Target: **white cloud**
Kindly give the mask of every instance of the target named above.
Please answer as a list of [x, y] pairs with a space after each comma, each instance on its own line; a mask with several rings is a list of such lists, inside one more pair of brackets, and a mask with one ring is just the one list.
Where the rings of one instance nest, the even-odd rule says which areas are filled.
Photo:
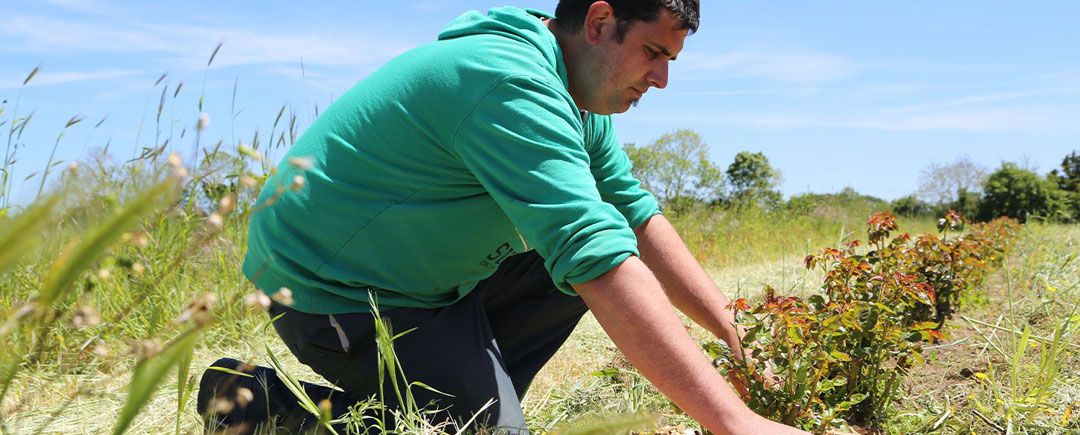
[[800, 83], [820, 83], [845, 78], [854, 74], [857, 68], [855, 62], [839, 56], [829, 54], [808, 52], [802, 53], [794, 52], [735, 51], [721, 54], [687, 53], [682, 56], [679, 62], [674, 63], [671, 69], [678, 69], [680, 73], [697, 74], [707, 73], [712, 78], [718, 76], [729, 76], [753, 78], [783, 82]]
[[294, 34], [278, 33], [264, 29], [226, 28], [201, 24], [183, 25], [156, 23], [140, 23], [99, 20], [92, 22], [31, 15], [10, 15], [0, 18], [0, 35], [6, 36], [0, 44], [0, 51], [25, 52], [44, 54], [57, 53], [126, 53], [145, 52], [156, 53], [166, 56], [165, 65], [193, 69], [204, 68], [212, 49], [220, 42], [225, 42], [214, 62], [214, 67], [260, 64], [298, 64], [302, 55], [306, 65], [349, 66], [380, 64], [411, 47], [363, 34], [334, 32]]

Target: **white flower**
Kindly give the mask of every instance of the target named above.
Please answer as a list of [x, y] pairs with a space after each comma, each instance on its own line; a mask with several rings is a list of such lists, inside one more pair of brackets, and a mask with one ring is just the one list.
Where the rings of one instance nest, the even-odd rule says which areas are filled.
[[200, 131], [206, 128], [210, 122], [210, 118], [208, 114], [204, 112], [201, 112], [198, 117], [197, 128]]

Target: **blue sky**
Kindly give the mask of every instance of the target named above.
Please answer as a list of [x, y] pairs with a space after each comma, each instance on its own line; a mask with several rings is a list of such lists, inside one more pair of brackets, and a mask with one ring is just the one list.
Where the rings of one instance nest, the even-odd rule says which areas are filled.
[[[919, 171], [931, 162], [946, 163], [963, 156], [992, 169], [1004, 161], [1024, 162], [1044, 173], [1057, 166], [1068, 152], [1080, 149], [1080, 11], [1080, 3], [1069, 1], [916, 1], [894, 2], [838, 1], [713, 1], [703, 4], [701, 31], [689, 38], [680, 59], [672, 64], [668, 89], [650, 92], [637, 108], [615, 118], [621, 141], [642, 144], [681, 127], [698, 131], [708, 143], [713, 160], [725, 167], [739, 150], [763, 151], [783, 173], [785, 194], [837, 191], [847, 186], [889, 200], [916, 191]], [[303, 127], [330, 101], [396, 54], [433, 39], [444, 24], [463, 11], [507, 4], [553, 10], [555, 1], [335, 1], [301, 6], [294, 2], [159, 2], [87, 0], [44, 0], [11, 5], [0, 18], [0, 98], [10, 100], [2, 119], [10, 120], [23, 77], [38, 64], [42, 70], [21, 94], [18, 116], [36, 110], [18, 154], [16, 180], [41, 170], [64, 123], [75, 114], [86, 120], [67, 131], [57, 150], [58, 159], [73, 160], [110, 142], [110, 153], [123, 160], [152, 141], [156, 131], [155, 114], [162, 88], [153, 84], [165, 72], [168, 89], [159, 138], [171, 136], [178, 150], [191, 150], [199, 94], [212, 121], [200, 140], [204, 143], [248, 141], [257, 128], [265, 138], [282, 104], [294, 112]], [[37, 179], [15, 189], [24, 198], [36, 190]], [[210, 69], [205, 64], [218, 42], [224, 42]]]

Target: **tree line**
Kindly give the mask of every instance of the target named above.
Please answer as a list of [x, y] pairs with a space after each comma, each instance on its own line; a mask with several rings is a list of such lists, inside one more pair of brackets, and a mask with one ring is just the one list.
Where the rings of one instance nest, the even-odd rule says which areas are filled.
[[1053, 222], [1080, 222], [1080, 153], [1075, 151], [1064, 157], [1059, 167], [1042, 176], [1027, 163], [1003, 162], [999, 168], [990, 171], [965, 157], [946, 164], [932, 163], [921, 170], [918, 191], [891, 202], [859, 193], [850, 188], [831, 194], [808, 193], [794, 196], [785, 201], [780, 191], [781, 174], [762, 152], [739, 152], [725, 170], [709, 159], [706, 144], [696, 132], [684, 129], [663, 135], [649, 145], [624, 144], [624, 149], [633, 163], [632, 171], [646, 189], [654, 193], [666, 209], [676, 213], [693, 207], [754, 208], [769, 211], [779, 210], [808, 211], [820, 203], [850, 204], [856, 202], [879, 209], [889, 209], [904, 216], [939, 216], [951, 209], [971, 218], [986, 221], [999, 217], [1012, 217], [1024, 222], [1032, 219]]

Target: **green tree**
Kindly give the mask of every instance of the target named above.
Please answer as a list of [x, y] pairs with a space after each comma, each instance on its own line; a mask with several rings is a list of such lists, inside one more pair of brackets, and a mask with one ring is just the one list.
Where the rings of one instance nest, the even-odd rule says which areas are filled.
[[909, 217], [930, 215], [933, 210], [930, 204], [924, 201], [919, 199], [916, 195], [912, 194], [894, 200], [889, 206], [895, 214]]
[[639, 147], [631, 143], [624, 145], [624, 149], [633, 163], [632, 173], [642, 184], [645, 189], [653, 193], [667, 207], [681, 209], [695, 203], [708, 202], [717, 198], [722, 193], [723, 183], [723, 173], [708, 157], [707, 146], [698, 134], [691, 130], [683, 129], [663, 135], [650, 145]]
[[1064, 215], [1064, 204], [1062, 192], [1055, 183], [1048, 178], [1044, 178], [1032, 171], [1022, 168], [1011, 162], [1005, 162], [987, 178], [984, 188], [984, 194], [979, 211], [979, 219], [988, 220], [1002, 216], [1017, 218], [1022, 222], [1036, 216], [1052, 220], [1060, 220]]
[[[949, 205], [949, 209], [957, 211], [966, 218], [970, 219], [978, 216], [982, 199], [978, 192], [968, 190], [961, 188], [957, 193], [957, 199]], [[937, 214], [942, 216], [949, 210], [943, 210]]]
[[1065, 196], [1071, 221], [1076, 222], [1080, 221], [1080, 153], [1074, 151], [1064, 158], [1059, 169], [1054, 169], [1048, 176], [1059, 188]]
[[782, 196], [778, 189], [781, 179], [780, 172], [771, 166], [766, 156], [762, 152], [754, 153], [744, 151], [737, 154], [733, 162], [728, 168], [726, 173], [731, 189], [731, 201], [737, 205], [746, 205], [759, 206], [765, 208], [774, 208], [781, 203]]

